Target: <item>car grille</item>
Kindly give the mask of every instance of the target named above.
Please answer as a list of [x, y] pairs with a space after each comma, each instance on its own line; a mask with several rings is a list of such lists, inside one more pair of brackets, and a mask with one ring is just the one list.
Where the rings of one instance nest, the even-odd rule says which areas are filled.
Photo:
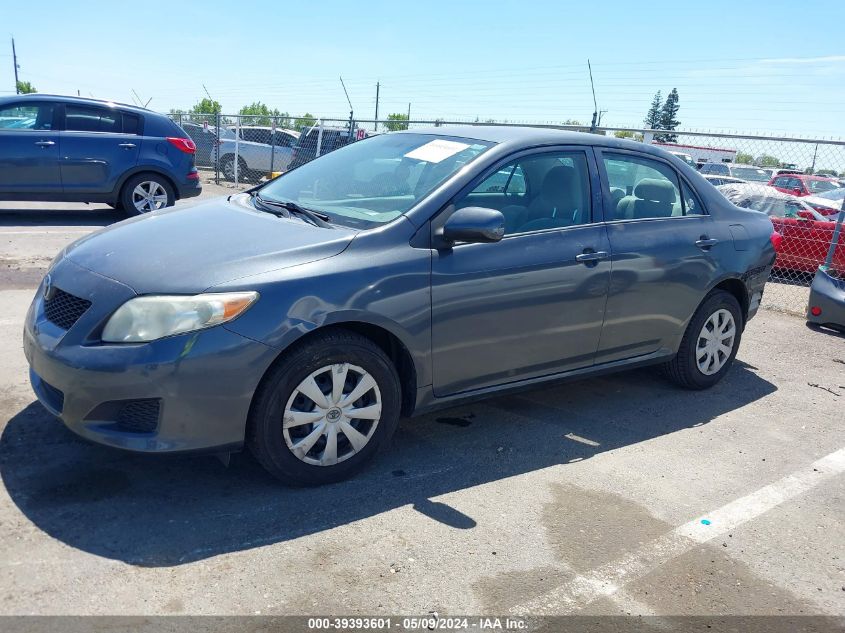
[[127, 432], [138, 433], [149, 433], [154, 431], [158, 425], [160, 409], [160, 399], [142, 399], [138, 400], [127, 401], [121, 408], [116, 416], [114, 425], [116, 429]]
[[64, 399], [64, 393], [60, 390], [52, 386], [42, 379], [41, 379], [40, 384], [42, 395], [49, 405], [58, 412], [61, 413], [63, 409]]
[[91, 302], [66, 292], [55, 287], [52, 297], [44, 302], [44, 310], [47, 320], [59, 327], [68, 331], [91, 306]]

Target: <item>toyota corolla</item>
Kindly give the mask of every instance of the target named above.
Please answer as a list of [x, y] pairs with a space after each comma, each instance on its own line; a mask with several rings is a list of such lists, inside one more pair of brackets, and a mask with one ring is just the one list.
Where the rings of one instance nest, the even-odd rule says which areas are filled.
[[731, 368], [746, 323], [757, 311], [778, 243], [767, 216], [735, 207], [686, 163], [655, 147], [614, 138], [554, 130], [478, 126], [398, 132], [363, 140], [321, 157], [253, 190], [190, 208], [163, 210], [116, 224], [73, 243], [57, 256], [37, 292], [25, 321], [24, 342], [33, 387], [41, 403], [80, 436], [108, 445], [141, 452], [236, 451], [247, 445], [270, 472], [289, 484], [317, 484], [345, 478], [363, 466], [393, 433], [400, 418], [468, 399], [542, 383], [661, 363], [669, 378], [685, 388], [704, 389], [720, 381]]

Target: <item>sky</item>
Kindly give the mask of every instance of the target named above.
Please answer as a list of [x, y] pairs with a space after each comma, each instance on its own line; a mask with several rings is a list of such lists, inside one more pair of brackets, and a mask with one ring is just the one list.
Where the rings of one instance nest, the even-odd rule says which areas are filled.
[[0, 47], [0, 96], [13, 93], [14, 80], [10, 38], [16, 39], [20, 79], [32, 82], [40, 92], [91, 96], [132, 103], [136, 95], [153, 110], [188, 109], [208, 93], [230, 113], [255, 100], [295, 115], [306, 112], [325, 117], [348, 117], [349, 109], [338, 77], [344, 78], [357, 118], [374, 117], [376, 84], [380, 83], [380, 115], [411, 110], [411, 119], [482, 120], [559, 123], [571, 118], [588, 124], [594, 109], [586, 60], [591, 61], [598, 105], [606, 125], [640, 127], [655, 91], [679, 91], [682, 129], [845, 138], [845, 49], [834, 25], [845, 23], [845, 3], [840, 0], [695, 2], [652, 0], [647, 3], [613, 0], [603, 2], [430, 0], [424, 3], [372, 0], [360, 4], [327, 0], [312, 2], [161, 2], [157, 0], [129, 3], [41, 0], [37, 12], [27, 3], [13, 2], [2, 10], [7, 40]]

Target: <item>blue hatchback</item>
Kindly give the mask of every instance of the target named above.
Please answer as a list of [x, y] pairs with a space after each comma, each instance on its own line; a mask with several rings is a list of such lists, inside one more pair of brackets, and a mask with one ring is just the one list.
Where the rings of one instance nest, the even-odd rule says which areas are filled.
[[0, 98], [0, 200], [100, 202], [123, 208], [129, 215], [138, 215], [172, 205], [178, 199], [200, 195], [201, 186], [195, 164], [196, 145], [179, 126], [165, 116], [142, 108], [93, 99], [34, 94]]

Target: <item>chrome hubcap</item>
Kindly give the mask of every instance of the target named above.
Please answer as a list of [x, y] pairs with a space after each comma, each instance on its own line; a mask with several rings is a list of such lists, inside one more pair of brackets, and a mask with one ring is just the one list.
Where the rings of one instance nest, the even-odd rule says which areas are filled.
[[736, 332], [736, 325], [731, 312], [725, 309], [720, 309], [711, 315], [704, 324], [698, 338], [696, 349], [696, 361], [698, 369], [705, 375], [713, 375], [723, 368], [732, 354]]
[[160, 209], [166, 206], [168, 201], [166, 192], [164, 188], [160, 183], [152, 181], [146, 181], [138, 184], [133, 191], [132, 198], [133, 205], [137, 211], [144, 213]]
[[380, 420], [382, 404], [380, 392], [375, 380], [366, 370], [354, 365], [343, 363], [326, 366], [312, 373], [299, 384], [290, 397], [285, 407], [283, 423], [283, 434], [286, 445], [297, 458], [311, 465], [330, 466], [348, 459], [363, 449], [370, 440]]

